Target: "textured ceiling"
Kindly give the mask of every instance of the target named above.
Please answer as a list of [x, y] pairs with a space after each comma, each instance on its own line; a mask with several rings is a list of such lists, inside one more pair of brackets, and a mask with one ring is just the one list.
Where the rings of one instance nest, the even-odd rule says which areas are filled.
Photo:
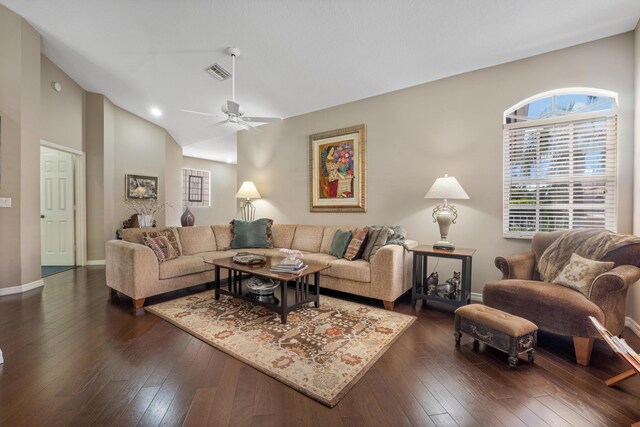
[[[177, 110], [181, 108], [219, 113], [221, 104], [231, 97], [231, 81], [219, 82], [202, 70], [217, 61], [230, 71], [230, 58], [224, 54], [225, 47], [236, 46], [243, 52], [237, 61], [237, 99], [248, 115], [289, 117], [462, 73], [633, 30], [640, 16], [640, 0], [535, 0], [387, 0], [272, 0], [234, 1], [156, 0], [0, 0], [4, 5], [27, 19], [43, 36], [43, 52], [86, 90], [102, 93], [118, 105], [166, 128], [185, 149], [185, 154], [224, 161], [236, 162], [235, 126], [207, 127], [219, 118], [190, 115]], [[150, 115], [150, 108], [157, 105], [165, 114], [159, 119]]]

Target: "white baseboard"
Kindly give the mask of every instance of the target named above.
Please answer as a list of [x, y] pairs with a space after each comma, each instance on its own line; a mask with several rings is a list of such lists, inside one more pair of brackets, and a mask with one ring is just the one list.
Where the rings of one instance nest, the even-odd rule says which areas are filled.
[[625, 320], [625, 326], [629, 328], [636, 336], [640, 337], [640, 324], [630, 317], [626, 317]]
[[0, 288], [0, 296], [21, 293], [43, 286], [43, 282], [41, 278], [37, 280], [23, 285], [5, 288]]
[[3, 359], [3, 354], [1, 348], [0, 351], [0, 364], [3, 364], [4, 360]]
[[95, 266], [104, 265], [106, 264], [105, 260], [87, 260], [86, 266]]
[[471, 292], [471, 299], [472, 301], [481, 303], [483, 302], [482, 293], [479, 293]]

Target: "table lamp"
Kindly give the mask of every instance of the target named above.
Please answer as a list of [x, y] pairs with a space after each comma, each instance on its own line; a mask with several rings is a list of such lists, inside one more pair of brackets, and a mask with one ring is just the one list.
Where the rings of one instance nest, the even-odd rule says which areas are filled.
[[259, 193], [253, 182], [245, 181], [241, 186], [237, 193], [236, 192], [235, 198], [240, 199], [246, 199], [241, 205], [240, 209], [241, 211], [242, 220], [247, 221], [253, 221], [255, 216], [255, 207], [251, 201], [251, 199], [257, 199], [261, 198]]
[[436, 206], [432, 213], [433, 221], [438, 223], [441, 237], [441, 240], [434, 244], [434, 249], [454, 250], [455, 246], [447, 240], [450, 225], [456, 221], [457, 217], [457, 212], [454, 206], [448, 204], [447, 199], [469, 199], [469, 197], [456, 179], [445, 174], [444, 177], [437, 178], [436, 180], [424, 197], [426, 199], [443, 199], [444, 203]]

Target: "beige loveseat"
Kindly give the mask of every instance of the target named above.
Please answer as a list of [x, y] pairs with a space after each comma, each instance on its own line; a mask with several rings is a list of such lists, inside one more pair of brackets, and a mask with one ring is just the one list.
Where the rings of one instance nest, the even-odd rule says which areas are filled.
[[[230, 225], [219, 225], [177, 228], [182, 255], [177, 258], [160, 263], [151, 249], [142, 243], [142, 228], [122, 229], [122, 240], [111, 240], [106, 243], [106, 282], [112, 293], [119, 292], [133, 298], [136, 309], [143, 306], [145, 298], [175, 290], [214, 281], [214, 267], [202, 261], [232, 256], [240, 250], [271, 256], [281, 256], [280, 248], [298, 249], [304, 253], [304, 262], [328, 263], [332, 267], [322, 272], [321, 287], [382, 300], [386, 309], [392, 310], [396, 299], [411, 288], [411, 270], [412, 256], [400, 245], [387, 245], [381, 248], [369, 262], [363, 260], [347, 261], [328, 254], [336, 229], [355, 231], [356, 227], [334, 226], [273, 224], [272, 229], [274, 249], [249, 249], [229, 250], [233, 236]], [[407, 247], [414, 247], [418, 242], [407, 240]]]

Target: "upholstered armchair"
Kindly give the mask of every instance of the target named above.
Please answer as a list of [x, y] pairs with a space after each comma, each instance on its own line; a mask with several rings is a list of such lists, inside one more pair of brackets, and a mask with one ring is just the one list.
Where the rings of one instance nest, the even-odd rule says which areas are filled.
[[548, 233], [538, 233], [534, 235], [531, 246], [532, 252], [496, 258], [494, 263], [502, 272], [502, 280], [486, 283], [483, 292], [483, 304], [527, 319], [537, 324], [540, 330], [566, 336], [572, 336], [574, 345], [577, 363], [584, 366], [589, 365], [594, 339], [601, 338], [587, 317], [592, 315], [603, 324], [612, 334], [619, 335], [623, 332], [624, 326], [627, 292], [629, 287], [640, 279], [640, 244], [631, 244], [612, 250], [602, 257], [600, 261], [614, 262], [614, 269], [595, 277], [588, 297], [577, 291], [564, 286], [541, 281], [538, 269], [538, 262], [546, 248], [564, 233], [564, 231]]

